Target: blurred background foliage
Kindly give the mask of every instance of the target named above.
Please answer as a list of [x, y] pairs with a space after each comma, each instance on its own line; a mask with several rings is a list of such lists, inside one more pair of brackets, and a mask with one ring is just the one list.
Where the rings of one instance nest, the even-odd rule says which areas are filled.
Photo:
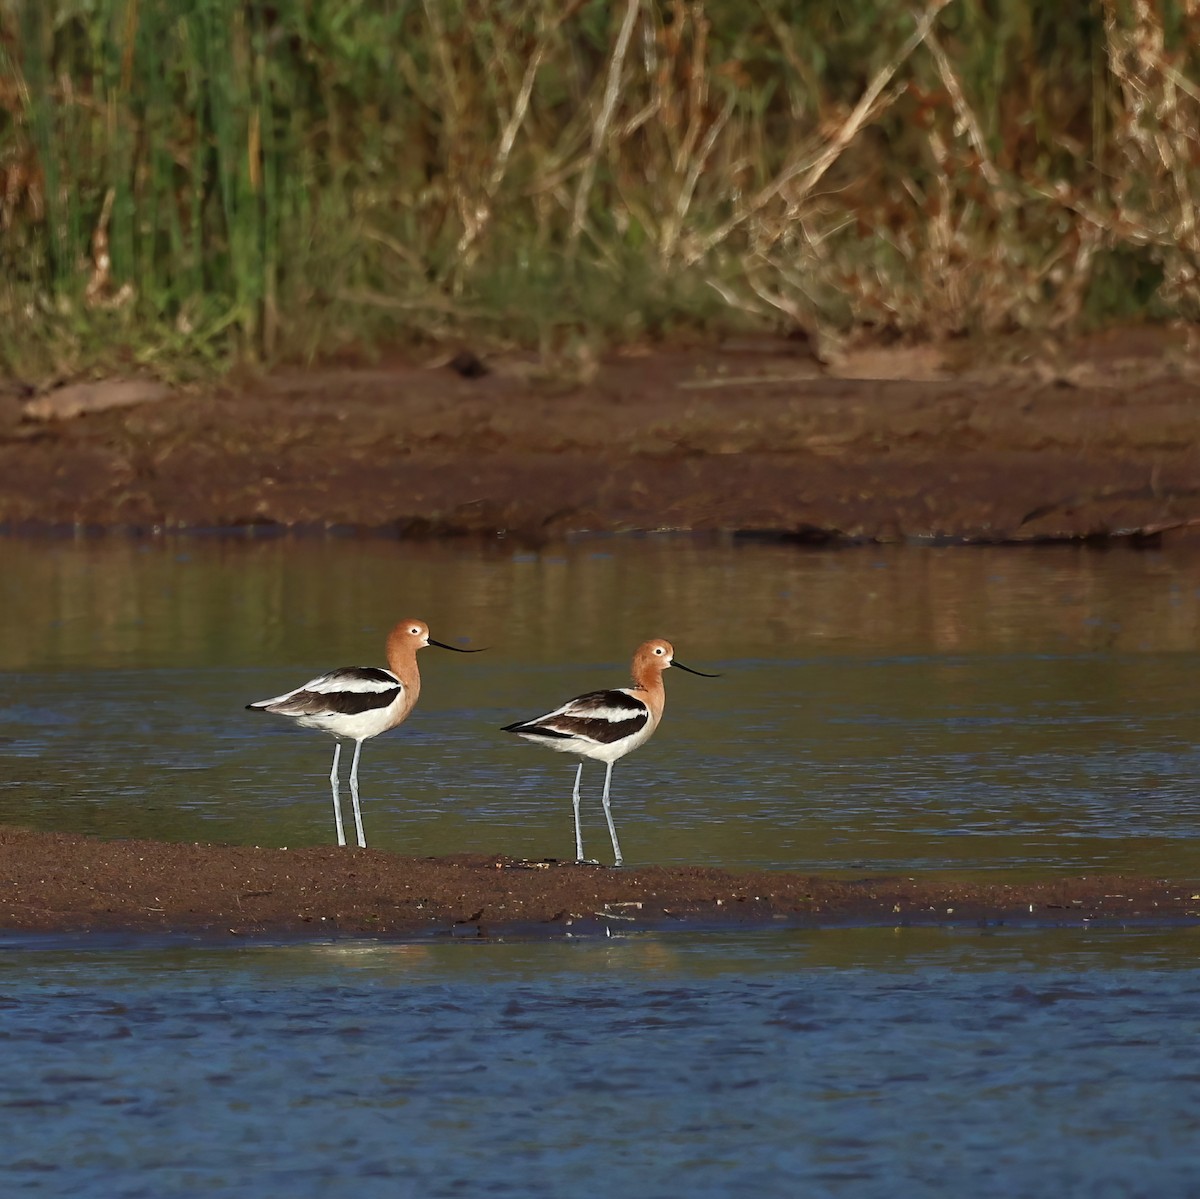
[[607, 344], [750, 327], [821, 334], [868, 326], [892, 335], [939, 338], [1027, 329], [1070, 331], [1106, 320], [1200, 316], [1196, 198], [1200, 185], [1200, 0], [936, 0], [917, 8], [854, 0], [0, 0], [0, 365], [11, 372], [71, 372], [135, 364], [178, 374], [252, 360], [281, 362], [468, 335], [488, 345], [552, 348], [577, 337]]

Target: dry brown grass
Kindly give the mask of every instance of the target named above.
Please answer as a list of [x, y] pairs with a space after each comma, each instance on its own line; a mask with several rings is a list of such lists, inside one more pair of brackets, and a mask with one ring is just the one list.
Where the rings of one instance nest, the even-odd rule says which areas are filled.
[[[751, 9], [722, 0], [625, 0], [608, 8], [575, 0], [427, 0], [402, 14], [353, 5], [343, 28], [325, 5], [246, 7], [233, 0], [167, 0], [156, 10], [103, 0], [90, 18], [59, 0], [42, 13], [0, 9], [0, 226], [3, 230], [0, 356], [68, 374], [115, 350], [157, 369], [180, 359], [305, 355], [406, 337], [539, 345], [547, 353], [588, 359], [598, 342], [749, 323], [836, 337], [864, 325], [932, 339], [1021, 328], [1057, 332], [1109, 314], [1197, 315], [1200, 0], [1103, 0], [1100, 12], [1082, 3], [1055, 24], [1031, 3], [995, 16], [977, 0], [934, 0], [889, 26], [869, 2], [833, 5], [761, 0]], [[187, 86], [196, 69], [208, 71], [212, 104], [201, 105]], [[110, 44], [93, 37], [91, 21], [124, 31]]]

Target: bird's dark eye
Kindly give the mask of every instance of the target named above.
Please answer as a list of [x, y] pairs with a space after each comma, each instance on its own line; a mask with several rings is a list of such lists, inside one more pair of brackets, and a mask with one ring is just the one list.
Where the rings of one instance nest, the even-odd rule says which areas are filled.
[[664, 652], [663, 647], [655, 647], [654, 652], [657, 655], [661, 656]]
[[419, 627], [410, 627], [410, 633], [414, 635], [419, 635], [421, 631]]

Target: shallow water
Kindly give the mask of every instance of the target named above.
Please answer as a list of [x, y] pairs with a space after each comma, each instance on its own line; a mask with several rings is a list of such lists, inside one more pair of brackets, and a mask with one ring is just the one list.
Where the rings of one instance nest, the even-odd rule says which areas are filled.
[[[136, 542], [119, 539], [0, 540], [0, 734], [8, 767], [0, 781], [0, 820], [82, 832], [289, 846], [330, 842], [329, 739], [242, 708], [336, 665], [379, 663], [385, 631], [403, 615], [428, 618], [438, 639], [491, 647], [477, 658], [423, 650], [421, 705], [403, 728], [365, 745], [361, 773], [368, 838], [378, 848], [427, 854], [474, 850], [540, 857], [572, 853], [569, 795], [575, 762], [499, 733], [498, 725], [541, 712], [579, 691], [625, 682], [630, 649], [648, 635], [670, 636], [683, 663], [723, 674], [713, 681], [670, 671], [666, 719], [653, 741], [615, 767], [613, 801], [627, 861], [823, 869], [1010, 871], [1098, 870], [1193, 876], [1200, 821], [1195, 681], [1200, 663], [1200, 556], [1126, 551], [875, 549], [835, 552], [673, 537], [584, 540], [540, 554], [496, 544], [422, 545], [353, 538], [193, 539]], [[587, 850], [606, 861], [611, 853], [597, 798], [603, 767], [585, 767]]]
[[[629, 861], [1024, 874], [1091, 869], [1196, 876], [1195, 705], [1200, 559], [1182, 554], [906, 550], [835, 553], [669, 538], [576, 543], [548, 553], [347, 539], [193, 540], [0, 541], [0, 820], [95, 833], [296, 845], [328, 842], [327, 740], [241, 709], [336, 664], [377, 662], [384, 632], [400, 615], [427, 617], [437, 638], [492, 647], [473, 659], [424, 650], [422, 704], [404, 729], [366, 745], [362, 773], [369, 837], [383, 849], [569, 854], [571, 761], [510, 741], [495, 727], [587, 688], [622, 683], [630, 649], [646, 635], [671, 636], [684, 663], [723, 674], [713, 681], [670, 672], [667, 718], [655, 739], [616, 769], [615, 807]], [[0, 1102], [7, 1149], [0, 1157], [0, 1193], [114, 1199], [215, 1195], [328, 1199], [406, 1196], [851, 1196], [1112, 1197], [1193, 1195], [1200, 1116], [1200, 929], [1162, 930], [849, 929], [506, 943], [357, 941], [229, 948], [131, 938], [0, 936]], [[608, 855], [595, 799], [587, 808], [589, 850]]]
[[387, 945], [362, 942], [222, 951], [178, 946], [110, 951], [23, 942], [0, 956], [0, 1035], [6, 1067], [0, 1089], [7, 1148], [0, 1166], [2, 1193], [118, 1197], [228, 1194], [332, 1197], [496, 1195], [779, 1196], [1182, 1196], [1194, 1193], [1200, 1114], [1198, 932], [864, 930], [634, 938], [576, 943]]

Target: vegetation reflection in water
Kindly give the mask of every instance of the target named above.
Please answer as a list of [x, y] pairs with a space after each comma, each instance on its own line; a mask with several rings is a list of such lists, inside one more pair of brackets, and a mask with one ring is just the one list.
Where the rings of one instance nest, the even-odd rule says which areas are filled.
[[[425, 854], [473, 850], [539, 856], [569, 856], [571, 764], [508, 743], [496, 727], [584, 689], [624, 683], [631, 648], [645, 636], [669, 636], [686, 662], [724, 675], [711, 682], [671, 672], [662, 731], [614, 774], [614, 803], [630, 863], [685, 862], [809, 869], [1102, 870], [1189, 876], [1199, 820], [1193, 710], [1200, 611], [1200, 558], [1186, 553], [872, 548], [838, 552], [676, 537], [585, 540], [537, 553], [504, 543], [411, 545], [372, 538], [192, 539], [0, 541], [1, 729], [10, 765], [0, 785], [0, 819], [86, 832], [295, 846], [328, 842], [327, 744], [317, 735], [247, 720], [241, 704], [336, 665], [380, 663], [385, 630], [401, 615], [429, 619], [436, 638], [491, 647], [485, 656], [424, 661], [422, 703], [403, 730], [373, 743], [361, 771], [364, 800], [377, 847]], [[585, 770], [585, 847], [607, 849], [595, 774]]]

